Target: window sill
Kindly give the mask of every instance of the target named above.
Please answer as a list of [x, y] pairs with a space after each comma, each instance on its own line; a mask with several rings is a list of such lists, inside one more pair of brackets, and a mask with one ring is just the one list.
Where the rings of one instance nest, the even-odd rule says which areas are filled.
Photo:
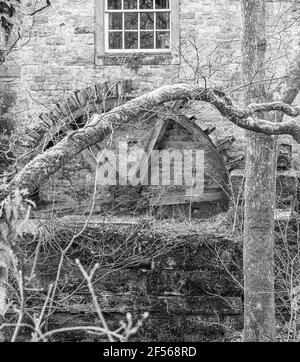
[[170, 52], [171, 53], [133, 53], [129, 54], [119, 53], [109, 53], [102, 55], [96, 55], [95, 62], [97, 66], [118, 66], [122, 65], [124, 66], [133, 67], [147, 65], [176, 65], [180, 64], [180, 58], [178, 54], [174, 54]]

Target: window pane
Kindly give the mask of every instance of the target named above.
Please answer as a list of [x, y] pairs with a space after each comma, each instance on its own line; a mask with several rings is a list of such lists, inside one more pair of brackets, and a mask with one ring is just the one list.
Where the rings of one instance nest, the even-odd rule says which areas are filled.
[[155, 0], [155, 3], [156, 9], [169, 9], [170, 7], [169, 0]]
[[109, 32], [109, 49], [121, 49], [123, 48], [122, 43], [122, 32]]
[[124, 9], [137, 9], [137, 0], [124, 0]]
[[158, 31], [156, 34], [156, 48], [159, 49], [169, 49], [170, 47], [170, 32], [162, 31]]
[[153, 0], [139, 0], [140, 2], [140, 9], [153, 9]]
[[140, 45], [141, 49], [154, 49], [154, 32], [147, 32], [141, 31], [140, 36], [141, 37], [140, 42], [141, 42]]
[[109, 10], [117, 10], [122, 8], [122, 0], [107, 0], [108, 2], [107, 1], [107, 6]]
[[135, 13], [125, 13], [125, 27], [123, 27], [127, 30], [136, 29], [138, 29], [138, 14], [137, 12]]
[[170, 13], [162, 12], [157, 12], [156, 17], [156, 28], [159, 29], [170, 29]]
[[143, 29], [154, 29], [154, 13], [150, 13], [149, 12], [145, 13], [141, 13], [140, 16], [140, 28]]
[[109, 30], [122, 30], [122, 13], [109, 13]]
[[125, 49], [137, 49], [138, 47], [138, 32], [125, 32]]

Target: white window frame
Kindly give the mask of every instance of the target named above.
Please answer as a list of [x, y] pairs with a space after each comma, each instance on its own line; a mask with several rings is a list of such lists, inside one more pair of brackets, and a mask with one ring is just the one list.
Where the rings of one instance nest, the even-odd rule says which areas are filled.
[[[139, 9], [139, 1], [137, 1], [138, 5], [137, 9], [127, 9], [109, 10], [105, 7], [105, 27], [104, 25], [105, 33], [105, 53], [119, 53], [121, 52], [128, 53], [136, 52], [134, 53], [146, 53], [144, 52], [150, 53], [165, 52], [170, 53], [170, 48], [156, 49], [156, 31], [170, 31], [170, 41], [171, 43], [172, 35], [171, 23], [172, 15], [172, 0], [169, 1], [170, 7], [167, 9]], [[144, 30], [140, 30], [140, 17], [138, 17], [138, 26], [137, 30], [132, 30], [138, 33], [138, 49], [124, 49], [125, 43], [125, 34], [126, 30], [122, 29], [122, 33], [123, 39], [122, 38], [123, 49], [108, 49], [109, 40], [108, 42], [109, 32], [120, 32], [120, 30], [108, 30], [109, 18], [109, 13], [122, 13], [123, 23], [124, 27], [125, 13], [139, 13], [141, 12], [146, 13], [144, 12], [154, 13], [154, 29], [153, 27], [154, 35], [154, 49], [140, 49], [140, 32]], [[156, 29], [156, 14], [159, 12], [170, 13], [170, 29]], [[105, 1], [105, 6], [107, 6], [107, 0], [103, 0]], [[155, 0], [153, 0], [153, 4], [155, 7]], [[125, 3], [122, 1], [122, 5]]]
[[[170, 9], [130, 9], [106, 10], [107, 0], [95, 0], [95, 14], [96, 30], [95, 35], [96, 57], [96, 64], [97, 62], [97, 58], [107, 55], [118, 55], [122, 54], [126, 55], [131, 54], [171, 54], [175, 53], [178, 54], [179, 50], [179, 0], [170, 0]], [[111, 12], [121, 12], [125, 15], [125, 12], [170, 12], [170, 48], [164, 49], [108, 49], [108, 14]], [[141, 32], [140, 27], [138, 24], [138, 32]], [[156, 26], [154, 23], [154, 32]], [[162, 31], [168, 31], [163, 29]], [[124, 41], [123, 46], [124, 48]]]

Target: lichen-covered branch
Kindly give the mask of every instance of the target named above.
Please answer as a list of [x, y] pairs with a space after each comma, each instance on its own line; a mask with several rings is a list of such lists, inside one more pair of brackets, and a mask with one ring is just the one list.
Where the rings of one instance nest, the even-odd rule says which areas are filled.
[[167, 102], [184, 98], [188, 99], [201, 101], [210, 103], [218, 109], [222, 115], [238, 126], [245, 129], [269, 135], [290, 134], [295, 140], [300, 143], [300, 123], [295, 118], [282, 123], [273, 123], [269, 121], [261, 119], [256, 119], [249, 116], [262, 111], [280, 111], [290, 116], [295, 117], [300, 114], [300, 108], [290, 106], [281, 102], [277, 102], [266, 104], [250, 104], [249, 107], [240, 107], [234, 104], [231, 99], [219, 90], [207, 89], [197, 86], [192, 86], [188, 84], [177, 84], [163, 87], [134, 99], [122, 105], [103, 115], [94, 115], [89, 123], [83, 128], [73, 132], [52, 148], [48, 150], [34, 159], [24, 167], [11, 183], [9, 190], [10, 191], [16, 188], [23, 190], [27, 189], [29, 193], [33, 192], [38, 186], [52, 174], [56, 172], [63, 166], [82, 151], [87, 148], [103, 140], [117, 125], [127, 123], [133, 120], [147, 111]]

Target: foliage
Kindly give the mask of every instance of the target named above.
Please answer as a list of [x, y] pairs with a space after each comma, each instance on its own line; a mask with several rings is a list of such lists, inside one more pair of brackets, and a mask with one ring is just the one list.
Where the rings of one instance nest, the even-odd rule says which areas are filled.
[[[36, 7], [37, 1], [32, 5], [31, 1], [25, 0], [0, 0], [0, 64], [4, 62], [8, 54], [15, 48], [22, 38], [24, 32], [29, 31], [33, 23], [35, 15], [50, 6], [51, 4], [50, 0], [42, 0], [42, 5]], [[27, 22], [29, 18], [31, 21]]]

